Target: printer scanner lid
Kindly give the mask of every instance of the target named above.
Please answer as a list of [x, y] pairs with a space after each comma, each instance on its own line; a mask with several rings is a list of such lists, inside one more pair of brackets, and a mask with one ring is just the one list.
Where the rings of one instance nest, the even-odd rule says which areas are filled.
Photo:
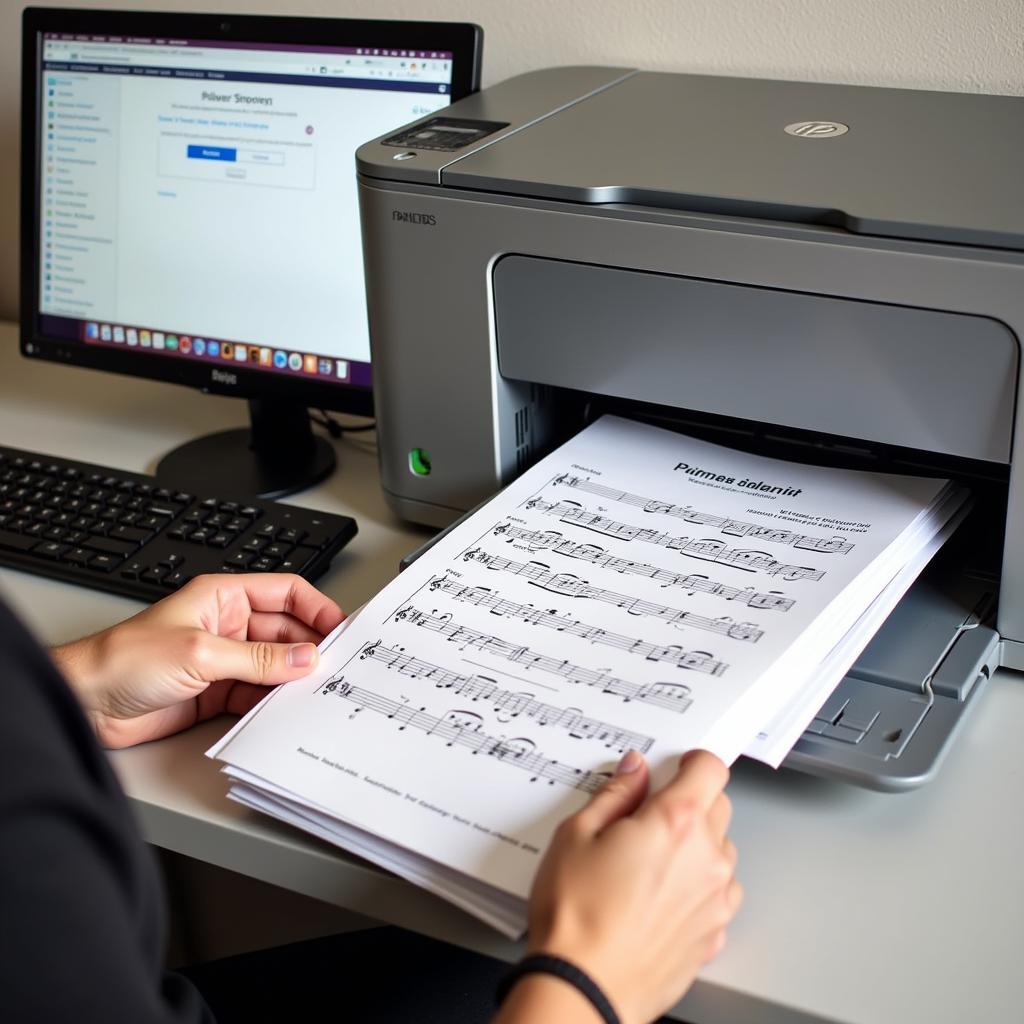
[[[1024, 97], [971, 94], [607, 69], [606, 85], [593, 87], [595, 68], [564, 68], [524, 75], [495, 87], [486, 115], [510, 122], [504, 132], [478, 140], [468, 151], [447, 153], [438, 166], [440, 185], [591, 204], [623, 204], [832, 225], [855, 233], [1024, 249]], [[849, 127], [843, 134], [788, 134], [785, 127], [818, 120]], [[445, 115], [471, 117], [490, 89], [445, 109]], [[551, 101], [546, 110], [536, 108], [542, 82], [550, 83]], [[380, 155], [377, 164], [388, 163], [386, 177], [401, 177], [403, 167]], [[568, 98], [573, 72], [583, 74], [576, 98]], [[517, 103], [517, 91], [531, 95], [528, 104]]]

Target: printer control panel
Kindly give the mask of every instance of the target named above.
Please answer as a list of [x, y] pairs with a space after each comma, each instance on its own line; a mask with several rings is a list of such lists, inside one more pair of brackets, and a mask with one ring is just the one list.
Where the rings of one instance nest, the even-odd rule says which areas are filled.
[[381, 141], [383, 145], [406, 148], [452, 152], [472, 144], [503, 128], [510, 123], [446, 117], [436, 117], [405, 129]]

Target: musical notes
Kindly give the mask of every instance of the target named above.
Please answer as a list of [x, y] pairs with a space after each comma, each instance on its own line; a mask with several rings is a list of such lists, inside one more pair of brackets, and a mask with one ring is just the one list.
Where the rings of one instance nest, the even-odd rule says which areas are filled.
[[368, 689], [352, 685], [340, 677], [329, 680], [323, 693], [331, 693], [356, 705], [357, 710], [369, 710], [394, 721], [402, 728], [411, 727], [444, 740], [448, 747], [459, 747], [529, 773], [531, 783], [543, 779], [592, 794], [610, 777], [610, 773], [579, 769], [547, 757], [537, 750], [533, 741], [525, 737], [510, 738], [496, 737], [482, 731], [478, 717], [457, 711], [450, 711], [440, 716], [431, 714], [424, 708], [417, 708], [402, 702], [393, 700]]
[[[721, 636], [746, 642], [757, 642], [764, 633], [755, 624], [747, 622], [737, 623], [729, 617], [712, 618], [590, 586], [584, 582], [570, 576], [554, 576], [544, 584], [544, 589], [569, 597], [594, 599], [620, 607], [637, 616], [652, 616], [675, 625], [682, 625], [715, 633]], [[518, 618], [524, 621], [599, 642], [605, 642], [612, 634], [555, 611], [544, 611], [531, 606], [503, 599], [500, 595], [486, 587], [463, 585], [449, 578], [442, 577], [432, 580], [429, 585], [432, 591], [446, 594], [457, 600], [488, 609], [492, 614]]]
[[690, 506], [683, 506], [647, 498], [605, 486], [590, 480], [566, 474], [555, 477], [554, 484], [572, 488], [617, 502], [637, 507], [648, 513], [659, 513], [679, 518], [686, 522], [696, 525], [717, 527], [727, 535], [761, 540], [819, 553], [848, 553], [853, 550], [854, 544], [842, 537], [826, 538], [767, 527], [763, 525], [697, 511]]
[[[635, 562], [608, 554], [603, 549], [591, 544], [577, 545], [555, 532], [547, 531], [543, 535], [546, 548], [568, 557], [577, 557], [596, 565], [606, 567], [621, 574], [631, 574], [651, 578], [665, 586], [675, 586], [689, 592], [689, 596], [699, 593], [717, 597], [758, 609], [786, 611], [793, 607], [795, 601], [777, 592], [760, 593], [751, 588], [741, 588], [727, 585], [703, 575], [671, 572], [646, 563]], [[559, 582], [563, 579], [578, 579], [571, 576], [553, 571], [548, 566], [538, 562], [522, 563], [489, 553], [480, 548], [474, 548], [462, 554], [464, 559], [478, 562], [491, 570], [524, 576], [533, 585], [559, 593], [568, 593]]]
[[448, 691], [473, 703], [480, 702], [489, 705], [501, 722], [527, 718], [539, 726], [563, 729], [574, 739], [593, 740], [619, 753], [634, 749], [646, 754], [654, 743], [652, 738], [585, 715], [578, 708], [562, 708], [539, 700], [532, 694], [503, 689], [487, 676], [462, 674], [405, 653], [403, 649], [385, 646], [379, 641], [363, 646], [359, 658], [374, 660], [401, 675], [431, 683], [438, 689]]
[[[638, 539], [663, 546], [689, 557], [724, 564], [750, 572], [760, 572], [792, 582], [803, 579], [814, 581], [823, 579], [826, 571], [780, 563], [765, 552], [741, 549], [728, 549], [718, 540], [694, 540], [684, 537], [675, 537], [654, 531], [644, 531], [651, 536], [623, 537], [608, 528], [596, 531], [621, 539]], [[524, 541], [533, 551], [555, 546], [563, 537], [551, 531], [531, 530], [505, 523], [495, 527], [493, 531], [495, 535]], [[572, 503], [556, 503], [545, 508], [539, 502], [536, 506], [546, 514], [558, 515], [562, 522], [579, 525], [584, 513], [572, 512], [561, 514]], [[578, 549], [585, 549], [587, 545], [577, 544]], [[605, 517], [593, 517], [601, 521]]]
[[[751, 588], [740, 588], [722, 583], [703, 575], [671, 572], [646, 563], [632, 561], [609, 554], [601, 548], [591, 544], [576, 544], [555, 531], [546, 531], [540, 535], [543, 543], [536, 545], [536, 550], [547, 549], [567, 557], [579, 558], [595, 565], [606, 567], [618, 573], [642, 576], [659, 582], [663, 587], [674, 586], [688, 592], [691, 597], [698, 592], [764, 610], [788, 611], [795, 603], [794, 599], [786, 597], [779, 592], [760, 593]], [[546, 564], [536, 562], [522, 563], [489, 553], [480, 548], [474, 548], [464, 553], [462, 558], [479, 562], [491, 570], [525, 576], [532, 584], [548, 589], [549, 583], [566, 575], [552, 571]]]
[[[678, 668], [719, 676], [725, 673], [729, 665], [715, 659], [709, 652], [684, 650], [678, 645], [660, 645], [576, 623], [565, 627], [570, 635], [580, 636], [594, 644], [602, 644], [630, 654], [638, 655], [648, 661], [669, 663]], [[427, 613], [408, 605], [395, 615], [395, 621], [405, 621], [441, 634], [449, 641], [495, 653], [531, 667], [538, 661], [555, 663], [556, 659], [540, 659], [526, 648], [517, 648], [500, 638], [456, 624], [450, 616]], [[505, 651], [527, 652], [521, 656], [512, 657]], [[538, 617], [537, 624], [547, 624]]]
[[[657, 682], [649, 685], [636, 684], [613, 676], [607, 671], [589, 669], [556, 657], [540, 654], [526, 646], [519, 646], [495, 636], [454, 623], [450, 618], [423, 612], [407, 606], [395, 615], [396, 619], [438, 634], [463, 649], [472, 648], [528, 669], [537, 669], [557, 676], [572, 684], [596, 689], [602, 693], [620, 697], [627, 701], [641, 701], [682, 713], [692, 704], [689, 687], [683, 684]], [[653, 649], [648, 661], [672, 660], [676, 667], [716, 676], [722, 676], [729, 667], [705, 652], [684, 652], [678, 647]]]

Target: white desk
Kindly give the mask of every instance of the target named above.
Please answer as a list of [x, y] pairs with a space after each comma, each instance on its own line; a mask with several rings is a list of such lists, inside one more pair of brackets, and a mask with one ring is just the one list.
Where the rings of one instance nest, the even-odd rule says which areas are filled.
[[[994, 677], [935, 784], [905, 796], [880, 795], [747, 764], [737, 765], [730, 788], [746, 901], [723, 956], [706, 969], [676, 1013], [695, 1024], [799, 1024], [820, 1020], [850, 1024], [961, 1024], [965, 1019], [995, 1024], [1020, 1020], [1024, 1014], [1024, 973], [1017, 964], [1024, 949], [1024, 834], [1021, 811], [1024, 678], [1003, 672]], [[516, 948], [445, 903], [312, 839], [230, 804], [216, 766], [201, 755], [228, 722], [218, 721], [158, 743], [120, 752], [113, 759], [150, 843], [358, 912], [511, 959]], [[244, 422], [243, 405], [168, 386], [19, 360], [13, 328], [0, 326], [0, 442], [144, 472], [164, 450], [197, 434]], [[426, 534], [395, 522], [378, 491], [375, 458], [364, 441], [339, 444], [340, 472], [298, 499], [303, 505], [355, 515], [361, 531], [319, 585], [345, 607], [355, 607], [394, 574], [398, 559]], [[0, 571], [0, 590], [46, 641], [57, 642], [98, 629], [139, 609], [137, 603], [11, 571]]]

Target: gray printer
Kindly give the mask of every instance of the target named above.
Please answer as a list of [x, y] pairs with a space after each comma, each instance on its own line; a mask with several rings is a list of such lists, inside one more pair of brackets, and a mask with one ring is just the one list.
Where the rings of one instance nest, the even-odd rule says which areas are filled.
[[960, 478], [976, 495], [971, 516], [890, 617], [786, 760], [793, 767], [889, 790], [906, 789], [930, 778], [996, 666], [1024, 669], [1024, 458], [1013, 444], [1022, 424], [1020, 339], [1024, 334], [1024, 99], [1016, 98], [574, 67], [536, 71], [494, 86], [360, 148], [357, 157], [382, 483], [393, 510], [409, 520], [445, 526], [598, 414], [611, 410], [775, 457]]

